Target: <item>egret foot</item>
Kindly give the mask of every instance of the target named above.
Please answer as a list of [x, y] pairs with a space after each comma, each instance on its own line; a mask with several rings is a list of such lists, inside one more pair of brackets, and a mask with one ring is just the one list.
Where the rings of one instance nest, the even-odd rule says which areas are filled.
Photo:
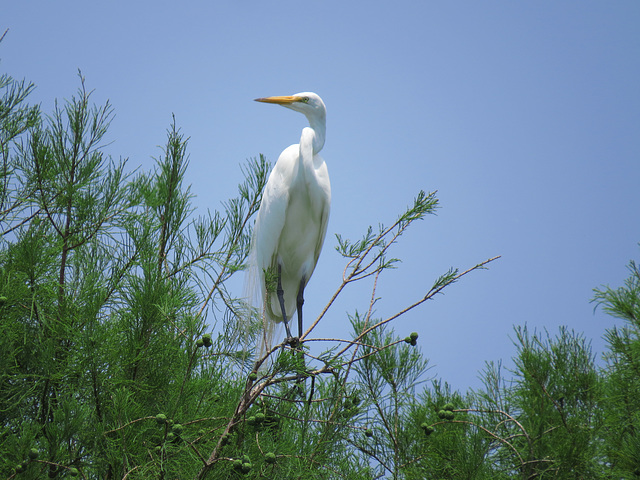
[[287, 336], [284, 341], [285, 344], [289, 345], [294, 349], [298, 349], [302, 346], [302, 342], [300, 342], [300, 338], [298, 337]]

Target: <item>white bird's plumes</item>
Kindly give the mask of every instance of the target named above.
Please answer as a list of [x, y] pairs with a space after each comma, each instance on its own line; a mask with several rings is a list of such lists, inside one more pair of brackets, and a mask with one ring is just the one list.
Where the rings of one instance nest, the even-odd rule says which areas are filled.
[[283, 321], [282, 313], [275, 288], [266, 289], [265, 272], [276, 275], [280, 270], [286, 316], [289, 321], [295, 316], [299, 291], [301, 296], [315, 268], [325, 238], [330, 207], [331, 195], [329, 176], [326, 165], [319, 153], [324, 145], [326, 129], [326, 110], [322, 99], [313, 92], [303, 92], [292, 96], [260, 98], [256, 100], [265, 103], [276, 103], [304, 114], [310, 123], [303, 129], [299, 143], [290, 146], [282, 152], [268, 178], [254, 228], [250, 258], [250, 265], [247, 277], [249, 282], [257, 283], [260, 294], [260, 311], [264, 324], [264, 332], [260, 353], [264, 354], [274, 339], [271, 335], [275, 333], [275, 325]]

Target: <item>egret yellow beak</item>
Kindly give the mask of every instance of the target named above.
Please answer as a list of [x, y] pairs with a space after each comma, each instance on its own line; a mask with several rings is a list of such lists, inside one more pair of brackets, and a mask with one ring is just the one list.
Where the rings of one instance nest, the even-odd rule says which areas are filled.
[[298, 96], [272, 96], [270, 97], [262, 98], [258, 98], [254, 100], [256, 101], [266, 103], [271, 103], [283, 105], [290, 104], [296, 102], [302, 101], [302, 97]]

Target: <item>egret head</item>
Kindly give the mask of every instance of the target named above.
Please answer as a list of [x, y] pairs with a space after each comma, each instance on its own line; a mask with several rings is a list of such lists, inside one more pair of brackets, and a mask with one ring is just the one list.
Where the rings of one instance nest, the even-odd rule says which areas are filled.
[[276, 96], [254, 99], [259, 102], [278, 104], [301, 113], [303, 113], [313, 124], [313, 120], [317, 120], [324, 121], [326, 117], [326, 108], [321, 98], [316, 94], [312, 92], [303, 92], [290, 96]]

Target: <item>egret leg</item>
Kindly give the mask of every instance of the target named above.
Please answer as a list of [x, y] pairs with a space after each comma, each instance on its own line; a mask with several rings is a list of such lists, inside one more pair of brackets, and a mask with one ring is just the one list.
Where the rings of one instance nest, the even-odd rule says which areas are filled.
[[276, 291], [279, 302], [281, 309], [283, 320], [285, 326], [287, 337], [288, 339], [292, 338], [291, 332], [289, 327], [285, 309], [284, 298], [284, 291], [282, 287], [281, 278], [281, 267], [282, 266], [278, 265], [278, 282]]
[[[306, 281], [304, 275], [301, 280], [297, 296], [297, 306], [298, 324], [299, 338], [301, 338], [303, 333], [302, 309], [304, 302], [304, 289]], [[304, 355], [301, 345], [299, 351], [300, 360], [302, 364], [304, 369], [306, 370]], [[306, 376], [300, 375], [296, 383], [298, 385], [306, 380]]]
[[301, 280], [298, 292], [297, 299], [297, 313], [298, 317], [299, 337], [302, 337], [303, 330], [302, 309], [304, 302], [304, 291], [306, 280], [304, 275]]

